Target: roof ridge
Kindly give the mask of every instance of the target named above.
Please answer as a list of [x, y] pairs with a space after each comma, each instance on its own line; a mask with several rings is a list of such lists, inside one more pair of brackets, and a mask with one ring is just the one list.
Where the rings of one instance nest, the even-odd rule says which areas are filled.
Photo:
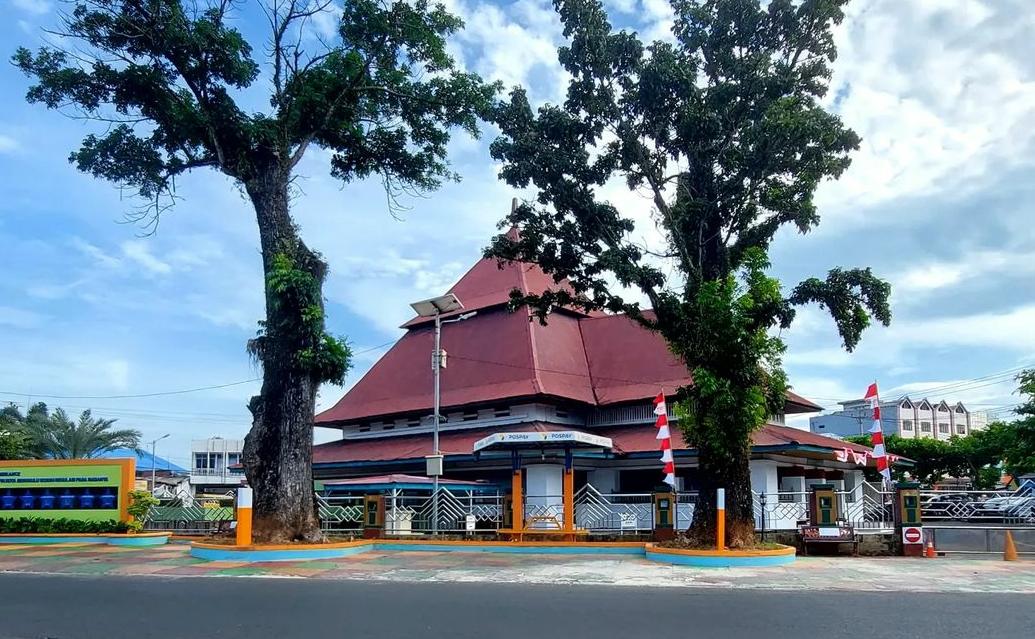
[[[544, 392], [544, 385], [540, 373], [539, 358], [537, 350], [537, 343], [532, 325], [533, 319], [529, 311], [526, 327], [531, 358], [531, 364], [533, 376], [533, 387], [536, 392], [540, 393]], [[522, 291], [526, 296], [529, 293], [525, 270], [521, 268], [520, 263], [514, 263], [517, 267], [519, 274]]]

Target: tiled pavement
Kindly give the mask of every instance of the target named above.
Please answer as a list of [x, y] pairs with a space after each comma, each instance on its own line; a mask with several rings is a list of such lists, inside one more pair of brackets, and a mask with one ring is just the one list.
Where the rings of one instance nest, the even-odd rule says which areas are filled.
[[442, 552], [391, 552], [375, 550], [335, 560], [254, 563], [202, 561], [189, 556], [187, 545], [177, 544], [153, 548], [139, 548], [66, 544], [46, 546], [0, 545], [0, 572], [20, 572], [92, 575], [147, 575], [165, 577], [250, 577], [414, 581], [490, 582], [617, 585], [663, 587], [700, 587], [797, 590], [948, 592], [1035, 592], [1035, 561], [1006, 562], [989, 560], [820, 557], [800, 558], [789, 567], [742, 569], [700, 569], [661, 565], [635, 556], [594, 557]]

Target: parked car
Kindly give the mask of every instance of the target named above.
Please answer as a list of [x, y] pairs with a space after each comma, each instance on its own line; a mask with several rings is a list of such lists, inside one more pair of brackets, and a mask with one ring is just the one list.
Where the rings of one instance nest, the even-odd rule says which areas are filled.
[[924, 521], [942, 520], [965, 519], [973, 511], [980, 500], [979, 496], [967, 493], [948, 492], [941, 494], [929, 494], [924, 496], [921, 501]]
[[1035, 496], [1006, 496], [990, 498], [977, 506], [968, 520], [975, 522], [1002, 522], [1027, 519], [1035, 517]]

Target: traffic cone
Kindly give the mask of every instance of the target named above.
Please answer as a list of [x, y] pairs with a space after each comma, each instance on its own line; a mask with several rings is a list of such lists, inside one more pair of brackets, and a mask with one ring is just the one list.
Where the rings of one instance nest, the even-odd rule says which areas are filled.
[[1017, 561], [1018, 557], [1016, 547], [1011, 533], [1008, 529], [1005, 534], [1004, 550], [1003, 561]]
[[926, 547], [926, 551], [925, 556], [928, 558], [936, 558], [936, 552], [932, 541], [928, 541]]

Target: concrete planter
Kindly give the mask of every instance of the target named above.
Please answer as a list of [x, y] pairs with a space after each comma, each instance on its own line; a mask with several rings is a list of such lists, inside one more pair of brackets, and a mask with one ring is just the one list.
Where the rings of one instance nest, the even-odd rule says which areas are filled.
[[38, 533], [36, 534], [0, 534], [0, 544], [24, 544], [37, 545], [60, 544], [101, 544], [125, 546], [156, 546], [168, 543], [169, 533], [151, 533], [121, 534], [117, 533], [85, 534]]
[[645, 550], [647, 559], [663, 563], [701, 567], [761, 567], [785, 565], [793, 562], [796, 557], [795, 548], [787, 546], [772, 550], [693, 550], [658, 547], [652, 544], [647, 544]]
[[106, 543], [110, 545], [139, 547], [164, 545], [168, 543], [170, 537], [170, 533], [154, 532], [156, 533], [116, 534], [105, 534]]

